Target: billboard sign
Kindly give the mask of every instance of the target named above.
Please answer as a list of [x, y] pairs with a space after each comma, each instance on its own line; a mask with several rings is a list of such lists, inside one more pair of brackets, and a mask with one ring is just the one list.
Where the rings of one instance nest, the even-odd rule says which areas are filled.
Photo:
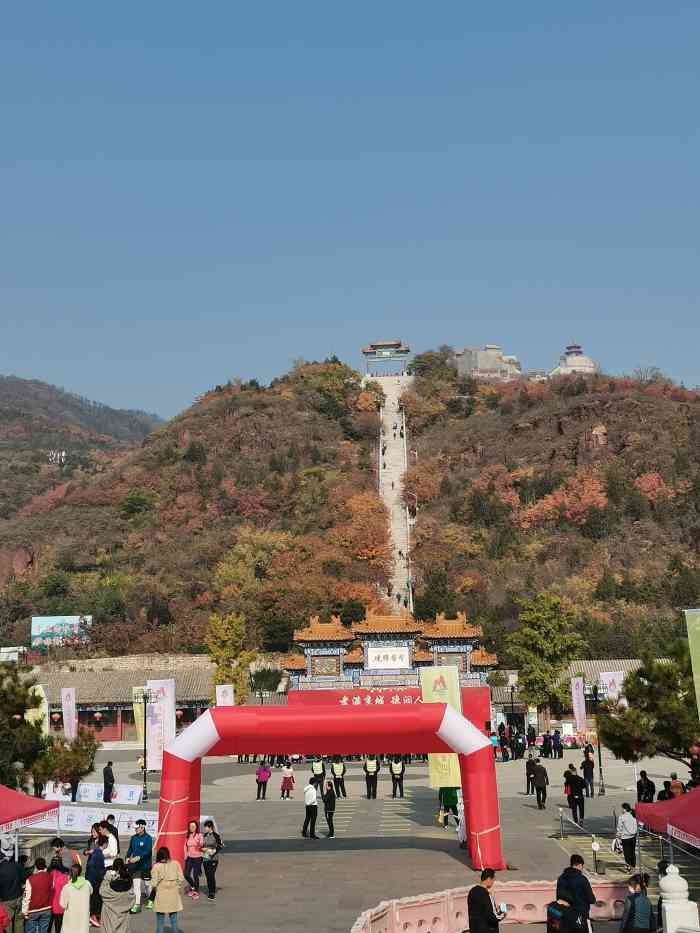
[[617, 700], [621, 693], [625, 674], [621, 671], [608, 671], [599, 673], [599, 683], [601, 691], [606, 698], [610, 700]]
[[367, 670], [392, 670], [407, 669], [411, 667], [410, 658], [410, 649], [407, 647], [381, 647], [371, 646], [367, 648]]
[[52, 647], [56, 647], [68, 642], [84, 638], [84, 627], [92, 625], [92, 615], [75, 615], [71, 616], [31, 616], [31, 647], [35, 650], [44, 650]]

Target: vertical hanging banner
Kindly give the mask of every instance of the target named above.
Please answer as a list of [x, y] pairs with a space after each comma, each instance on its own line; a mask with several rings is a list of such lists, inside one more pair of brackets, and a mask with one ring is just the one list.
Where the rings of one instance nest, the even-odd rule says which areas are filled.
[[77, 737], [76, 691], [73, 687], [61, 688], [61, 698], [63, 725], [63, 730], [65, 738], [70, 741]]
[[175, 711], [176, 703], [174, 678], [163, 680], [147, 680], [146, 687], [153, 701], [147, 703], [146, 766], [148, 770], [160, 770], [162, 766], [163, 752], [166, 746], [176, 737], [176, 718]]
[[216, 706], [235, 706], [235, 696], [233, 684], [216, 684]]
[[608, 671], [599, 673], [599, 685], [605, 699], [616, 701], [619, 699], [624, 680], [624, 672], [620, 671]]
[[143, 748], [144, 736], [144, 716], [143, 697], [144, 687], [132, 687], [132, 704], [137, 740], [140, 748]]
[[585, 700], [584, 685], [584, 677], [573, 677], [571, 681], [572, 705], [577, 732], [581, 734], [585, 733], [587, 724]]
[[700, 609], [686, 609], [685, 613], [688, 636], [689, 649], [693, 675], [697, 707], [700, 715]]
[[[447, 703], [460, 713], [462, 709], [458, 667], [453, 666], [422, 667], [420, 674], [421, 695], [423, 703]], [[429, 779], [431, 787], [437, 789], [441, 787], [461, 787], [461, 776], [458, 757], [455, 753], [437, 753], [429, 755]]]

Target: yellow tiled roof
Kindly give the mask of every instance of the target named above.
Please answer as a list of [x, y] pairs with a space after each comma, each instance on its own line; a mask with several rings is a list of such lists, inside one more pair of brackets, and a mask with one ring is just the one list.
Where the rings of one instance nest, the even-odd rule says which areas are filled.
[[364, 662], [364, 651], [360, 648], [355, 648], [346, 653], [343, 659], [343, 664], [346, 665], [350, 664], [351, 665], [358, 664], [362, 665]]
[[471, 652], [470, 663], [472, 667], [487, 667], [496, 666], [498, 662], [497, 655], [489, 653], [481, 649], [479, 649]]
[[483, 633], [480, 626], [474, 626], [467, 623], [466, 615], [460, 612], [455, 619], [446, 619], [444, 614], [438, 614], [434, 622], [423, 630], [422, 637], [429, 640], [468, 638], [477, 638], [482, 637]]
[[341, 622], [339, 617], [333, 616], [330, 622], [322, 623], [317, 615], [310, 617], [308, 626], [295, 632], [294, 637], [295, 642], [329, 641], [342, 642], [352, 642], [354, 637], [350, 629], [346, 628]]
[[432, 663], [434, 659], [433, 653], [430, 651], [419, 649], [414, 650], [414, 662], [427, 662]]
[[306, 659], [303, 655], [295, 654], [282, 658], [280, 661], [280, 666], [283, 670], [290, 671], [307, 671], [307, 663]]
[[354, 625], [353, 632], [357, 636], [368, 634], [395, 634], [411, 636], [421, 633], [421, 623], [417, 622], [411, 618], [405, 609], [400, 615], [378, 615], [368, 610], [365, 620]]

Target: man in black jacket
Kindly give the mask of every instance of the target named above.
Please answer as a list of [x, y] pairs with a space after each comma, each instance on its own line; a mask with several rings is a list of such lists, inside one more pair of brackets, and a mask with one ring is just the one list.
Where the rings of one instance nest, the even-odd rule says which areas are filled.
[[535, 762], [532, 753], [529, 753], [525, 764], [526, 786], [526, 795], [532, 795], [535, 793], [534, 774]]
[[584, 795], [585, 783], [583, 778], [578, 774], [574, 764], [570, 764], [567, 772], [565, 776], [569, 792], [567, 797], [567, 801], [571, 810], [573, 821], [579, 825], [582, 825], [584, 817]]
[[396, 798], [398, 790], [401, 798], [405, 797], [403, 784], [405, 771], [405, 763], [400, 755], [394, 755], [390, 763], [390, 770], [392, 781], [392, 798]]
[[538, 758], [535, 762], [535, 766], [533, 770], [533, 777], [537, 800], [537, 805], [539, 809], [545, 809], [547, 793], [547, 787], [549, 783], [548, 775], [546, 770]]
[[641, 770], [639, 779], [637, 782], [637, 802], [649, 803], [654, 802], [656, 790], [654, 782], [649, 779], [646, 770]]
[[109, 760], [103, 770], [103, 802], [106, 804], [110, 803], [115, 783], [114, 773], [112, 768], [113, 762]]
[[19, 865], [13, 860], [1, 857], [0, 862], [0, 900], [5, 907], [11, 921], [10, 932], [15, 933], [16, 920], [22, 897], [22, 879]]
[[573, 897], [572, 904], [581, 920], [581, 925], [584, 931], [590, 929], [589, 923], [590, 907], [597, 902], [588, 879], [583, 873], [585, 861], [581, 855], [575, 854], [570, 857], [570, 867], [566, 868], [557, 880], [556, 898], [560, 899], [565, 894], [569, 894]]
[[499, 922], [506, 915], [496, 910], [491, 891], [495, 878], [495, 870], [486, 867], [481, 873], [481, 879], [479, 884], [472, 887], [469, 892], [467, 902], [470, 933], [497, 933], [499, 926]]

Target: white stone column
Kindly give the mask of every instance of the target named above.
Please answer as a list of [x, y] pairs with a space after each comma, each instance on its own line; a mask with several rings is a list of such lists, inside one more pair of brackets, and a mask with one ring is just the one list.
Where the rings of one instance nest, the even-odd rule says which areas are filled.
[[662, 921], [664, 933], [677, 933], [682, 928], [688, 928], [696, 931], [700, 929], [698, 913], [698, 904], [688, 898], [688, 882], [680, 876], [677, 866], [669, 865], [665, 876], [660, 879], [659, 886], [662, 899]]

